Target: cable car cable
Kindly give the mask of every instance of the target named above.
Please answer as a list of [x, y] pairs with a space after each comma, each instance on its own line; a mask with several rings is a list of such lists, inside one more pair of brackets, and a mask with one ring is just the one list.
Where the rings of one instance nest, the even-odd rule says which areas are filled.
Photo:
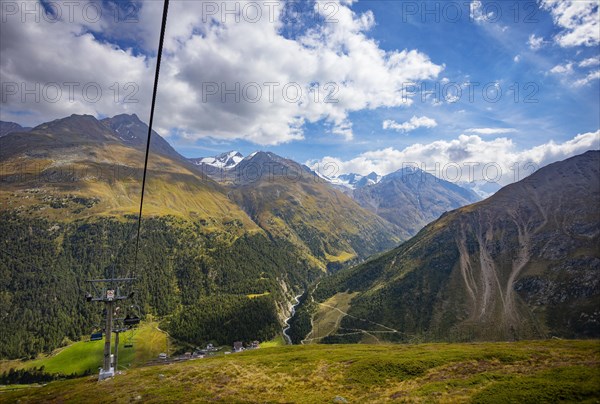
[[162, 21], [157, 58], [153, 92], [150, 115], [144, 165], [139, 213], [138, 218], [135, 255], [133, 271], [134, 269], [134, 275], [137, 268], [139, 246], [141, 222], [143, 210], [143, 205], [148, 163], [154, 115], [157, 93], [161, 60], [162, 56], [167, 19], [168, 12], [169, 0], [164, 0]]

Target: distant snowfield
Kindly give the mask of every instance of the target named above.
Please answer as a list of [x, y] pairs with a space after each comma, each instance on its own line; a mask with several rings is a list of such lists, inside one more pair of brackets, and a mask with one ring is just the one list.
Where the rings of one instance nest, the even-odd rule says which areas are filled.
[[223, 169], [229, 169], [233, 168], [239, 164], [244, 158], [242, 154], [236, 151], [229, 151], [213, 157], [204, 157], [196, 159], [192, 159], [192, 162], [197, 165], [205, 164], [216, 168]]

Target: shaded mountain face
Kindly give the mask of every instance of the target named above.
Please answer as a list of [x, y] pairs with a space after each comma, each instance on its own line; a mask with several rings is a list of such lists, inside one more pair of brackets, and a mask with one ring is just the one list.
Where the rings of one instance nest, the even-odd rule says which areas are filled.
[[[145, 150], [148, 134], [148, 125], [140, 120], [135, 114], [130, 115], [126, 114], [122, 114], [110, 118], [106, 118], [99, 121], [114, 131], [122, 142], [126, 145], [133, 147], [139, 150]], [[161, 154], [179, 160], [184, 159], [165, 139], [160, 136], [157, 132], [153, 131], [151, 139], [151, 143], [150, 147], [151, 153]]]
[[0, 137], [4, 136], [10, 133], [17, 132], [26, 132], [32, 129], [28, 127], [23, 127], [17, 123], [13, 122], [0, 121]]
[[363, 207], [373, 212], [402, 229], [402, 235], [406, 238], [414, 235], [427, 224], [445, 212], [464, 206], [479, 200], [478, 196], [471, 191], [415, 168], [404, 168], [383, 177], [378, 183], [356, 188], [352, 194], [353, 198]]
[[[402, 340], [420, 339], [433, 340], [506, 340], [555, 336], [575, 338], [600, 336], [600, 205], [600, 151], [592, 151], [545, 167], [520, 182], [505, 187], [489, 198], [446, 214], [426, 227], [416, 236], [397, 248], [369, 262], [341, 272], [321, 282], [316, 293], [321, 300], [338, 292], [353, 291], [359, 292], [351, 301], [350, 315], [344, 318], [340, 327], [377, 330], [376, 326], [367, 324], [379, 323], [398, 331], [381, 336]], [[359, 318], [367, 319], [373, 323], [360, 322]]]

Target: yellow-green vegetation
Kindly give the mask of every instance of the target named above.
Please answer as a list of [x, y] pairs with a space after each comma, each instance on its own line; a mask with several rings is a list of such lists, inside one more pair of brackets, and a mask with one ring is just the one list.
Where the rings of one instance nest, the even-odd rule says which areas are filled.
[[[88, 371], [95, 371], [102, 365], [104, 341], [88, 341], [75, 342], [48, 355], [43, 355], [33, 360], [22, 361], [14, 360], [0, 362], [0, 372], [7, 372], [10, 368], [21, 369], [38, 368], [43, 366], [45, 372], [53, 374], [57, 373], [67, 375], [75, 373], [82, 374]], [[167, 344], [167, 335], [158, 329], [156, 322], [147, 322], [141, 324], [134, 332], [121, 333], [119, 352], [119, 369], [123, 369], [144, 364], [153, 359], [157, 358], [158, 354], [165, 351]], [[130, 342], [134, 345], [130, 348], [125, 348], [125, 344]]]
[[[60, 160], [36, 159], [17, 157], [3, 162], [3, 175], [19, 175], [26, 181], [6, 184], [0, 194], [0, 206], [7, 208], [17, 208], [31, 217], [42, 217], [63, 222], [92, 217], [104, 216], [120, 218], [124, 215], [137, 213], [139, 204], [141, 165], [143, 161], [143, 152], [121, 145], [111, 144], [110, 148], [99, 146], [85, 152], [62, 153]], [[206, 180], [180, 163], [164, 156], [155, 155], [149, 165], [147, 192], [144, 210], [145, 216], [162, 216], [169, 215], [196, 220], [202, 219], [214, 222], [217, 230], [222, 222], [237, 220], [244, 229], [255, 231], [260, 230], [242, 210], [228, 199], [224, 190], [216, 184]], [[41, 174], [55, 169], [60, 175], [73, 174], [72, 186], [67, 187], [55, 181], [40, 181]], [[72, 198], [87, 199], [94, 202], [88, 206], [71, 202]]]
[[260, 347], [264, 349], [265, 348], [271, 348], [284, 346], [286, 345], [286, 341], [284, 339], [282, 335], [279, 335], [273, 339], [272, 340], [260, 343]]
[[270, 292], [266, 291], [265, 292], [258, 294], [247, 294], [246, 296], [251, 299], [254, 298], [270, 295]]
[[136, 399], [145, 402], [273, 402], [316, 403], [347, 402], [351, 403], [416, 402], [534, 403], [563, 401], [572, 402], [597, 402], [600, 398], [600, 345], [598, 341], [549, 340], [504, 343], [393, 345], [325, 345], [291, 346], [269, 349], [261, 349], [209, 359], [201, 359], [169, 365], [133, 369], [111, 380], [98, 382], [92, 377], [50, 383], [44, 387], [2, 393], [2, 398], [8, 401], [33, 402], [129, 402]]
[[346, 262], [352, 259], [356, 258], [356, 254], [348, 252], [343, 251], [338, 254], [339, 255], [334, 255], [326, 254], [326, 259], [328, 262], [332, 262], [341, 263]]
[[318, 303], [318, 308], [313, 318], [313, 327], [311, 332], [306, 338], [306, 342], [316, 342], [329, 335], [335, 334], [339, 328], [342, 320], [345, 316], [350, 307], [351, 299], [359, 293], [338, 293], [322, 303]]
[[38, 384], [33, 384], [29, 385], [21, 384], [17, 384], [15, 385], [4, 385], [0, 386], [0, 392], [13, 390], [17, 390], [30, 388], [35, 387], [42, 387]]
[[[154, 322], [150, 322], [142, 325], [134, 334], [133, 341], [133, 346], [132, 350], [134, 354], [131, 364], [133, 365], [144, 364], [157, 357], [160, 352], [167, 352], [167, 346], [172, 344], [166, 340], [169, 338], [165, 332], [161, 331], [158, 327], [158, 323]], [[125, 360], [120, 362], [125, 365]]]

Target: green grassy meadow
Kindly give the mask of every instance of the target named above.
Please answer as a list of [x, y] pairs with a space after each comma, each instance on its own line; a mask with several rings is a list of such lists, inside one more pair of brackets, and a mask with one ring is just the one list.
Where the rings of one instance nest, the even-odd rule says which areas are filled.
[[99, 382], [93, 376], [54, 382], [42, 387], [1, 392], [0, 401], [15, 402], [157, 402], [195, 402], [258, 403], [269, 402], [302, 403], [456, 402], [493, 403], [600, 402], [600, 341], [547, 340], [497, 343], [392, 345], [324, 345], [284, 346], [259, 349], [242, 353], [165, 365], [133, 368], [110, 380]]
[[[43, 355], [36, 359], [24, 361], [15, 360], [5, 361], [0, 361], [0, 372], [4, 372], [12, 368], [19, 369], [44, 367], [45, 372], [53, 374], [57, 373], [65, 375], [74, 374], [84, 374], [87, 370], [95, 373], [102, 364], [103, 356], [104, 340], [100, 341], [79, 341], [57, 350], [50, 355]], [[160, 352], [165, 352], [167, 344], [167, 338], [166, 334], [158, 330], [155, 322], [142, 323], [133, 333], [128, 332], [121, 334], [119, 352], [119, 370], [143, 364], [157, 357]], [[124, 348], [131, 338], [133, 348]]]

